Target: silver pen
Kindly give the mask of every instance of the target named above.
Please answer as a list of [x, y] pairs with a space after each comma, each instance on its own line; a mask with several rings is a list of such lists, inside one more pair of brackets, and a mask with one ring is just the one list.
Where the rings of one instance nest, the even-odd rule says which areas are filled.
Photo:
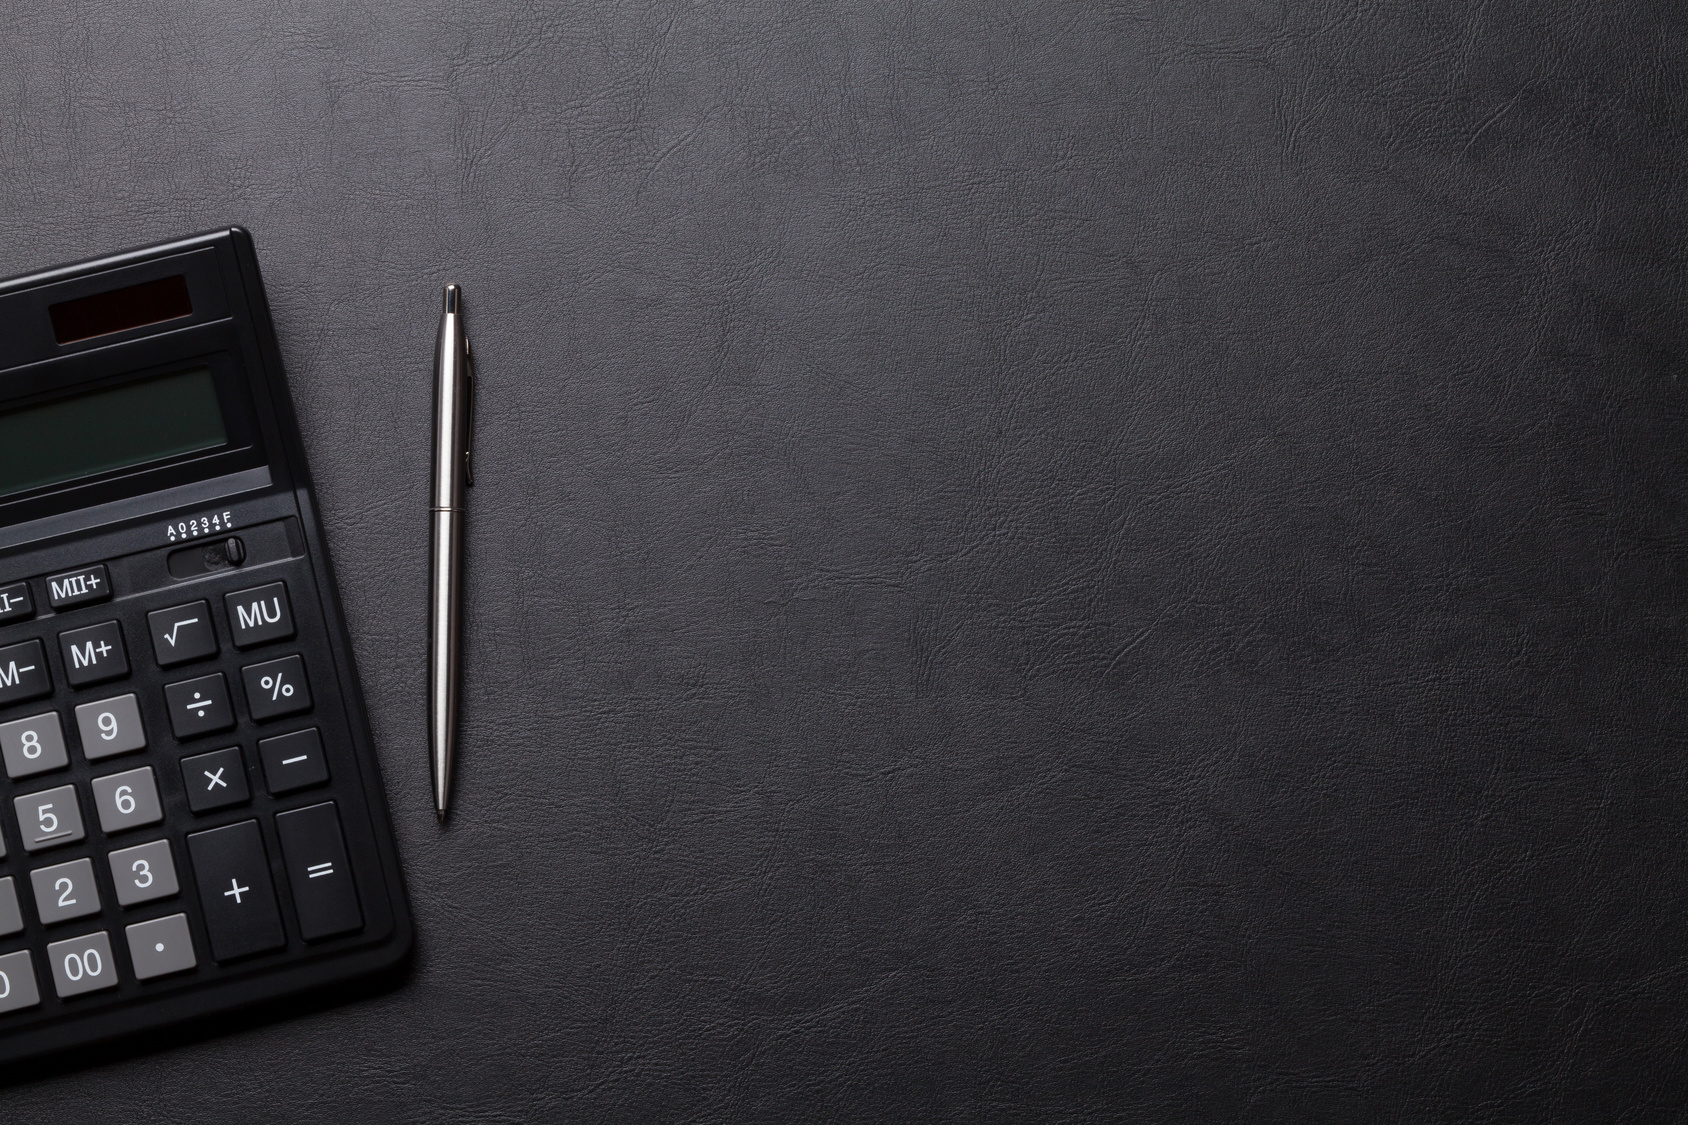
[[445, 286], [435, 365], [433, 463], [431, 501], [431, 583], [429, 609], [429, 732], [432, 780], [437, 814], [443, 823], [449, 802], [456, 745], [460, 655], [464, 490], [472, 484], [471, 443], [474, 379], [472, 357], [464, 324], [461, 289], [455, 284]]

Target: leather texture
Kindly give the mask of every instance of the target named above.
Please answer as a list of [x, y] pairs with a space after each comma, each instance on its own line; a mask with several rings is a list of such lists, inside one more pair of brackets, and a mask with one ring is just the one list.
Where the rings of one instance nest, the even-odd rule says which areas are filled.
[[[383, 760], [420, 937], [413, 972], [379, 996], [23, 1080], [0, 1097], [13, 1121], [1683, 1121], [1688, 1114], [1688, 939], [1684, 285], [1687, 9], [1645, 2], [869, 4], [77, 0], [9, 8], [0, 47], [0, 273], [14, 273], [233, 222], [255, 234]], [[442, 832], [429, 809], [423, 690], [429, 371], [441, 284], [462, 283], [481, 382], [470, 515], [467, 686], [455, 813]]]

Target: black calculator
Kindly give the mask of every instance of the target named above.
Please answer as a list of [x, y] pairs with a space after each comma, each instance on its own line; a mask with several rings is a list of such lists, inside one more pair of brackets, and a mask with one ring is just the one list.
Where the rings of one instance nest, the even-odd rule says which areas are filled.
[[412, 931], [378, 767], [251, 238], [237, 227], [0, 283], [0, 753], [6, 777], [0, 802], [0, 1063], [200, 1017], [388, 968], [408, 954]]

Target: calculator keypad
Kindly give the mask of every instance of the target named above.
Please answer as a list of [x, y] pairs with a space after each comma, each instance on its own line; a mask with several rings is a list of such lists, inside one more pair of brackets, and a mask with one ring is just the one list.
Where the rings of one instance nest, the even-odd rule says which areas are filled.
[[360, 892], [346, 816], [333, 789], [287, 808], [274, 799], [333, 784], [329, 760], [338, 717], [322, 708], [334, 677], [315, 685], [300, 633], [290, 581], [274, 580], [198, 597], [162, 596], [149, 607], [112, 599], [113, 574], [100, 565], [55, 575], [44, 599], [56, 610], [37, 625], [30, 582], [0, 588], [0, 625], [13, 607], [18, 630], [0, 650], [0, 706], [21, 703], [0, 724], [0, 756], [15, 788], [9, 810], [16, 823], [0, 830], [0, 862], [9, 838], [23, 846], [22, 869], [0, 876], [0, 941], [26, 941], [28, 949], [0, 949], [0, 1032], [16, 1010], [97, 1004], [88, 994], [156, 989], [291, 948], [297, 950], [363, 932], [372, 919]]

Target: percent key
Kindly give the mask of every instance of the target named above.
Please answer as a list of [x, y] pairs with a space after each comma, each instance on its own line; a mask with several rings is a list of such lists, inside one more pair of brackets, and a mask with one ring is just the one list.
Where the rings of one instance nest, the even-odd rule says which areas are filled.
[[242, 678], [250, 712], [254, 719], [261, 721], [307, 711], [313, 706], [302, 656], [297, 655], [286, 657], [242, 668]]

